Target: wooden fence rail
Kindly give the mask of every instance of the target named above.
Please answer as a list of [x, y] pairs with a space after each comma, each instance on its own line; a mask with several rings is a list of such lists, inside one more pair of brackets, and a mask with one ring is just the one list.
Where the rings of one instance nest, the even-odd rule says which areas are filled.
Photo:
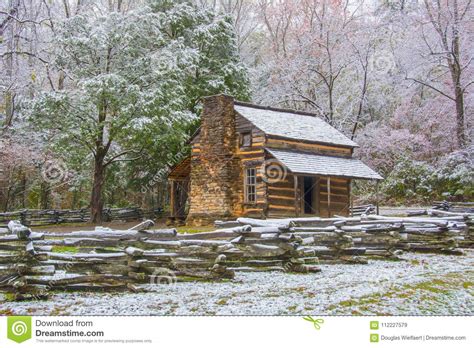
[[65, 233], [32, 232], [29, 228], [12, 221], [7, 229], [0, 229], [0, 290], [9, 292], [18, 300], [46, 298], [51, 290], [117, 290], [146, 291], [148, 286], [186, 281], [214, 281], [233, 278], [236, 270], [246, 271], [250, 268], [254, 269], [293, 272], [320, 272], [319, 266], [308, 264], [319, 259], [300, 248], [291, 238], [274, 236], [264, 239], [263, 233], [248, 226], [218, 230], [210, 233], [180, 234], [174, 229], [149, 230], [147, 226], [129, 230], [97, 229], [93, 231], [80, 231]]
[[113, 230], [106, 228], [97, 228], [93, 231], [83, 231], [52, 233], [33, 232], [27, 227], [13, 221], [8, 224], [8, 229], [0, 227], [0, 290], [9, 291], [17, 300], [46, 298], [51, 290], [117, 290], [146, 291], [151, 284], [172, 283], [182, 281], [207, 281], [233, 278], [235, 272], [276, 271], [296, 273], [320, 272], [319, 263], [367, 263], [369, 258], [398, 260], [403, 251], [464, 255], [461, 248], [474, 248], [474, 215], [470, 213], [456, 213], [433, 209], [427, 211], [427, 215], [422, 217], [388, 217], [377, 215], [365, 215], [358, 217], [341, 217], [327, 218], [311, 217], [263, 220], [247, 218], [240, 218], [234, 221], [216, 221], [217, 230], [211, 232], [191, 233], [179, 233], [174, 229], [151, 230], [152, 221], [147, 221], [129, 230]]
[[377, 209], [375, 205], [371, 204], [367, 204], [367, 205], [354, 206], [350, 207], [350, 215], [353, 216], [359, 216], [363, 214], [373, 214], [377, 213]]
[[[88, 222], [91, 216], [89, 208], [74, 210], [35, 210], [29, 209], [10, 212], [0, 213], [0, 227], [6, 227], [7, 223], [12, 220], [20, 221], [21, 224], [32, 227], [68, 223], [77, 223]], [[103, 210], [104, 221], [107, 222], [120, 220], [123, 221], [133, 221], [140, 220], [144, 218], [148, 218], [153, 219], [162, 217], [163, 213], [163, 209], [146, 210], [134, 207], [126, 208], [107, 208]]]

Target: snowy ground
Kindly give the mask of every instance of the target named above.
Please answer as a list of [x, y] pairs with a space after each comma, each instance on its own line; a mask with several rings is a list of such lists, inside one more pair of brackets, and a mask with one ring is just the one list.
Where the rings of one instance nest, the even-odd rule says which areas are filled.
[[425, 210], [433, 208], [430, 206], [401, 206], [397, 207], [391, 206], [380, 206], [379, 211], [380, 215], [393, 216], [405, 216], [408, 211]]
[[367, 265], [321, 265], [322, 272], [317, 274], [249, 273], [238, 273], [234, 281], [222, 283], [182, 283], [171, 285], [152, 285], [148, 293], [55, 293], [48, 301], [26, 302], [8, 302], [0, 297], [0, 314], [57, 315], [300, 315], [304, 314], [335, 315], [474, 315], [474, 250], [469, 250], [464, 257], [434, 255], [406, 254], [403, 262], [372, 261]]

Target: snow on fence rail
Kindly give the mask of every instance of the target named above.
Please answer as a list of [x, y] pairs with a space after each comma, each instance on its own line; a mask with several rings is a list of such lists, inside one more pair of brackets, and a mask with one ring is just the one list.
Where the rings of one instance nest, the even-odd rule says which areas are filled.
[[385, 256], [391, 256], [399, 250], [422, 252], [435, 252], [449, 254], [463, 254], [457, 247], [468, 248], [474, 247], [474, 213], [455, 213], [432, 209], [426, 211], [426, 217], [388, 217], [377, 215], [363, 215], [356, 217], [340, 217], [328, 218], [310, 217], [262, 220], [245, 218], [240, 218], [235, 221], [216, 221], [216, 227], [247, 225], [285, 228], [296, 237], [308, 238], [303, 241], [308, 244], [317, 243], [328, 243], [328, 238], [333, 242], [337, 241], [336, 237], [346, 240], [348, 245], [352, 245], [356, 247], [362, 247], [358, 255], [382, 255], [385, 250]]
[[427, 217], [388, 217], [376, 215], [364, 215], [357, 217], [265, 219], [240, 218], [235, 221], [216, 221], [216, 231], [191, 234], [177, 233], [175, 229], [151, 230], [152, 222], [145, 222], [129, 230], [114, 230], [98, 228], [94, 231], [81, 231], [66, 233], [36, 233], [17, 222], [11, 221], [8, 229], [0, 229], [0, 289], [11, 292], [16, 300], [47, 297], [49, 290], [120, 290], [143, 291], [147, 290], [146, 284], [171, 283], [182, 281], [214, 281], [233, 278], [235, 272], [262, 271], [274, 271], [303, 273], [320, 271], [318, 263], [367, 263], [369, 258], [400, 260], [400, 256], [404, 251], [445, 253], [455, 255], [462, 255], [462, 248], [474, 247], [474, 215], [468, 213], [458, 214], [431, 209]]
[[[432, 210], [437, 211], [442, 211], [450, 213], [454, 216], [459, 215], [466, 214], [470, 214], [474, 215], [474, 202], [459, 202], [439, 201], [435, 201], [432, 205]], [[420, 216], [429, 214], [429, 210], [425, 209], [419, 209], [413, 210], [414, 209], [406, 211], [408, 216]]]
[[141, 291], [145, 290], [144, 284], [170, 283], [182, 281], [206, 281], [233, 278], [235, 270], [245, 271], [253, 268], [263, 270], [295, 272], [320, 272], [319, 266], [311, 264], [318, 261], [317, 257], [310, 258], [290, 236], [263, 237], [264, 231], [252, 230], [250, 226], [218, 230], [212, 233], [190, 234], [178, 234], [175, 229], [150, 230], [150, 224], [140, 225], [135, 229], [127, 230], [114, 230], [99, 228], [94, 231], [80, 231], [68, 233], [39, 233], [11, 220], [8, 229], [0, 230], [0, 289], [9, 291], [16, 300], [46, 298], [49, 291], [58, 289], [65, 290], [122, 290]]
[[[19, 220], [23, 225], [32, 227], [66, 223], [78, 223], [90, 221], [90, 210], [86, 208], [83, 209], [73, 210], [23, 210], [12, 212], [8, 212], [0, 213], [0, 227], [6, 227], [6, 224], [11, 220]], [[152, 218], [161, 217], [163, 213], [163, 209], [146, 210], [134, 207], [129, 208], [107, 208], [103, 210], [104, 221], [114, 221], [119, 220], [130, 221], [139, 220], [145, 218]]]

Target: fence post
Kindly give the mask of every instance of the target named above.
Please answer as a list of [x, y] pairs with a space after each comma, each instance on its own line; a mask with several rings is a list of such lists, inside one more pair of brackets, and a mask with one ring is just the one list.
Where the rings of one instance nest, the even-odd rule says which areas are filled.
[[112, 219], [111, 215], [111, 211], [110, 208], [107, 208], [103, 210], [103, 215], [105, 223], [106, 222], [110, 222]]
[[20, 213], [20, 220], [21, 224], [27, 226], [27, 210], [22, 210]]
[[376, 214], [379, 215], [379, 182], [377, 179], [376, 184]]

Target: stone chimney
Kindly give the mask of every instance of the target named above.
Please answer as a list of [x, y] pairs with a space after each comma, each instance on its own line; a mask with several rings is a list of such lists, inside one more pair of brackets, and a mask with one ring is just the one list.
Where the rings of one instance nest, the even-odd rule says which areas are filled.
[[199, 137], [193, 145], [193, 150], [191, 164], [190, 208], [187, 223], [196, 225], [211, 223], [217, 219], [234, 217], [237, 187], [240, 179], [240, 161], [235, 155], [238, 143], [235, 125], [234, 98], [224, 95], [216, 95], [203, 98], [203, 110], [201, 116], [201, 125]]

